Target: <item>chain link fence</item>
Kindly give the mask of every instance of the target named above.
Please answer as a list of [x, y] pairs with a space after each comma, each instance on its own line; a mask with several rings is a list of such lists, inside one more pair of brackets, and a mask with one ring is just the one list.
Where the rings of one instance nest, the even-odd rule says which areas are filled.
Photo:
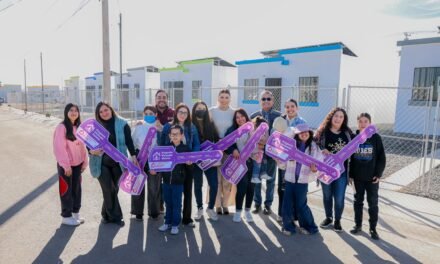
[[[357, 116], [364, 111], [370, 113], [381, 134], [387, 155], [387, 165], [384, 176], [386, 182], [393, 188], [433, 198], [440, 199], [440, 151], [438, 147], [440, 130], [440, 112], [437, 97], [433, 100], [434, 87], [420, 88], [390, 87], [352, 86], [342, 89], [334, 87], [296, 87], [283, 87], [279, 86], [265, 87], [227, 87], [231, 94], [231, 106], [234, 108], [243, 107], [249, 114], [260, 109], [259, 95], [265, 90], [271, 91], [274, 96], [274, 108], [284, 113], [284, 102], [291, 98], [298, 100], [300, 114], [309, 124], [313, 128], [317, 128], [327, 114], [333, 107], [340, 106], [344, 107], [347, 111], [350, 127], [355, 130]], [[83, 120], [94, 116], [95, 107], [104, 97], [101, 89], [95, 90], [70, 90], [57, 93], [36, 91], [25, 93], [18, 92], [8, 94], [8, 104], [15, 108], [62, 118], [65, 104], [71, 102], [79, 105]], [[132, 121], [141, 119], [144, 105], [155, 105], [155, 95], [159, 88], [143, 89], [125, 89], [113, 89], [111, 93], [113, 105], [118, 114]], [[182, 88], [165, 88], [169, 95], [169, 105], [173, 107], [182, 102], [191, 108], [196, 101], [203, 101], [209, 106], [216, 106], [219, 92], [226, 87], [197, 87], [189, 90]], [[420, 100], [420, 94], [424, 97], [432, 100]], [[44, 104], [42, 99], [44, 95]]]

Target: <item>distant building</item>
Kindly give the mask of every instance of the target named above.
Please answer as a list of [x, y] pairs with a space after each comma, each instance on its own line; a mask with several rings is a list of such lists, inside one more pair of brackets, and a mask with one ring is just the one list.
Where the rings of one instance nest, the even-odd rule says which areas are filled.
[[0, 97], [4, 98], [5, 102], [6, 103], [11, 101], [15, 102], [18, 95], [19, 98], [21, 95], [21, 85], [15, 84], [4, 84], [0, 86]]
[[68, 79], [64, 81], [64, 94], [66, 103], [72, 103], [79, 104], [80, 102], [80, 95], [82, 90], [83, 92], [84, 88], [84, 83], [80, 78], [79, 76], [73, 76]]
[[[63, 103], [65, 97], [61, 97], [61, 93], [58, 85], [44, 85], [42, 90], [41, 86], [35, 85], [32, 86], [28, 86], [27, 89], [27, 102], [31, 104], [34, 103], [54, 103], [52, 104], [59, 103]], [[43, 98], [43, 94], [44, 96], [44, 101]]]

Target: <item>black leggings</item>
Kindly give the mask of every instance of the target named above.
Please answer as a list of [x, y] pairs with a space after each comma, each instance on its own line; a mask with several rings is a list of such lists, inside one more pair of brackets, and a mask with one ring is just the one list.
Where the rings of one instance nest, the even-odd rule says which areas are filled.
[[251, 160], [250, 159], [246, 162], [248, 169], [248, 170], [241, 180], [239, 182], [237, 185], [237, 191], [235, 199], [236, 206], [236, 210], [242, 210], [243, 203], [244, 199], [244, 197], [246, 197], [245, 208], [247, 209], [251, 208], [251, 207], [253, 200], [255, 183], [251, 183], [252, 175], [253, 164]]
[[123, 216], [118, 198], [118, 194], [119, 188], [118, 183], [122, 173], [121, 167], [115, 162], [105, 155], [104, 154], [101, 169], [101, 174], [98, 178], [102, 191], [103, 197], [103, 202], [101, 214], [104, 219], [111, 222], [116, 222], [121, 220]]
[[71, 217], [73, 213], [78, 213], [81, 207], [81, 197], [82, 193], [81, 186], [81, 170], [82, 164], [77, 166], [71, 167], [72, 171], [72, 176], [66, 176], [63, 168], [57, 164], [57, 168], [59, 177], [59, 191], [61, 203], [61, 216], [66, 217]]
[[192, 211], [192, 198], [193, 176], [193, 165], [187, 165], [186, 168], [186, 173], [184, 183], [183, 197], [183, 201], [182, 224], [186, 225], [194, 221], [191, 217]]

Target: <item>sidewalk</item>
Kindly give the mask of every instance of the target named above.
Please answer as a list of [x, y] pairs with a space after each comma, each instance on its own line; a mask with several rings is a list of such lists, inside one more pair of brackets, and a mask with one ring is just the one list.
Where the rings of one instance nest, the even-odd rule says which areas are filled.
[[[58, 178], [52, 150], [52, 137], [56, 118], [45, 122], [45, 117], [25, 116], [20, 112], [10, 111], [5, 107], [0, 107], [0, 181], [1, 202], [0, 207], [0, 263], [188, 263], [286, 263], [290, 262], [309, 263], [440, 263], [440, 202], [384, 189], [380, 190], [380, 207], [378, 231], [381, 237], [380, 241], [372, 241], [366, 232], [355, 237], [347, 231], [353, 226], [352, 193], [351, 187], [347, 188], [346, 205], [342, 221], [345, 232], [338, 234], [330, 230], [321, 229], [319, 234], [311, 236], [298, 234], [288, 237], [282, 235], [274, 216], [254, 215], [255, 223], [232, 223], [232, 215], [219, 217], [219, 222], [212, 222], [204, 218], [193, 228], [181, 228], [179, 236], [160, 233], [157, 229], [162, 223], [162, 217], [158, 222], [146, 218], [143, 223], [130, 219], [130, 196], [124, 193], [119, 194], [126, 226], [121, 229], [112, 224], [100, 225], [102, 196], [98, 182], [90, 176], [88, 170], [83, 176], [83, 193], [81, 214], [86, 218], [86, 223], [76, 228], [60, 226], [60, 203], [58, 195]], [[317, 224], [324, 218], [321, 191], [310, 184], [309, 202]], [[364, 231], [368, 231], [368, 215], [365, 209]], [[278, 197], [274, 197], [274, 212], [278, 207]]]

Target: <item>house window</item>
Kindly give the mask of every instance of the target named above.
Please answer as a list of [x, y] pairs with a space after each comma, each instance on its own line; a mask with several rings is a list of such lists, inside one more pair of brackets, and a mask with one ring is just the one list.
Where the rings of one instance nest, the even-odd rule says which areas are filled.
[[421, 68], [414, 68], [414, 75], [412, 93], [412, 101], [428, 101], [430, 97], [429, 91], [431, 91], [431, 87], [433, 87], [432, 101], [436, 101], [438, 98], [438, 88], [436, 84], [436, 80], [440, 77], [440, 67], [425, 67]]
[[201, 93], [202, 81], [200, 80], [195, 80], [197, 81], [192, 81], [192, 102], [196, 102], [201, 100]]
[[318, 103], [318, 77], [300, 77], [299, 80], [299, 102], [308, 103]]
[[253, 101], [257, 100], [257, 104], [258, 102], [258, 93], [259, 79], [244, 79], [244, 100], [247, 101], [251, 100]]
[[136, 99], [139, 99], [140, 97], [140, 84], [136, 83], [135, 82], [134, 87], [136, 95]]

